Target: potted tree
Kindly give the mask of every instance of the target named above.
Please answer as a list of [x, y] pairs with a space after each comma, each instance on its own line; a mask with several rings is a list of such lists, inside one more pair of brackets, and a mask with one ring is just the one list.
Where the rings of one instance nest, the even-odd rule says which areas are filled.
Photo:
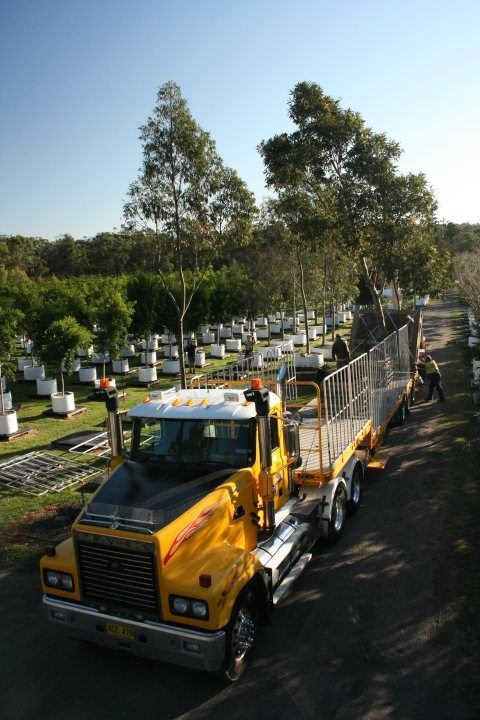
[[127, 283], [127, 296], [133, 307], [131, 322], [131, 331], [140, 338], [145, 338], [145, 351], [141, 357], [142, 366], [138, 368], [138, 378], [140, 383], [147, 383], [157, 380], [156, 362], [157, 358], [157, 349], [149, 349], [149, 339], [152, 335], [153, 330], [163, 325], [159, 318], [164, 318], [166, 307], [166, 296], [159, 278], [149, 273], [139, 273], [130, 277]]
[[4, 381], [13, 381], [15, 377], [15, 367], [11, 359], [11, 355], [15, 350], [15, 341], [12, 335], [9, 339], [6, 335], [3, 326], [0, 326], [0, 436], [6, 436], [11, 435], [18, 431], [18, 424], [16, 411], [12, 407], [11, 393], [5, 393], [4, 386]]
[[108, 355], [114, 362], [123, 362], [123, 366], [116, 368], [121, 372], [128, 371], [128, 360], [121, 360], [120, 355], [121, 350], [124, 345], [124, 339], [129, 329], [133, 310], [132, 305], [124, 299], [119, 291], [115, 290], [103, 296], [97, 306], [95, 315], [97, 324], [97, 331], [95, 335], [95, 348], [103, 356], [103, 372], [102, 377], [106, 378], [106, 359]]
[[39, 350], [39, 354], [46, 366], [53, 368], [61, 382], [61, 392], [54, 392], [51, 396], [53, 413], [64, 414], [75, 409], [74, 393], [70, 391], [65, 392], [64, 375], [62, 371], [62, 364], [65, 372], [70, 373], [79, 347], [88, 345], [91, 341], [91, 333], [71, 316], [67, 316], [61, 319], [53, 321], [47, 328], [43, 337]]
[[2, 321], [0, 324], [0, 436], [8, 436], [13, 434], [18, 431], [18, 424], [16, 411], [12, 407], [11, 394], [5, 394], [6, 382], [15, 380], [15, 365], [13, 359], [16, 350], [15, 337], [15, 333], [18, 321], [21, 317], [21, 313], [10, 306], [8, 302], [4, 302], [2, 298], [1, 306], [2, 312]]

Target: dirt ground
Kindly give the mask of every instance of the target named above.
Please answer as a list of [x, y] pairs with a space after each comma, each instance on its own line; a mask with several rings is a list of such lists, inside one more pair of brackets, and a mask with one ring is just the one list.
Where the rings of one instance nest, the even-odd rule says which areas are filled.
[[[272, 716], [280, 720], [469, 720], [479, 717], [471, 695], [472, 645], [469, 623], [458, 601], [464, 524], [460, 516], [470, 498], [477, 503], [475, 477], [468, 483], [458, 471], [462, 439], [473, 416], [467, 370], [459, 361], [459, 344], [466, 339], [453, 302], [441, 301], [426, 307], [425, 324], [428, 348], [441, 367], [447, 402], [424, 403], [420, 395], [404, 426], [389, 431], [383, 448], [391, 455], [386, 470], [369, 472], [359, 512], [348, 522], [341, 542], [332, 548], [320, 547], [288, 597], [275, 610], [271, 627], [262, 630], [252, 663], [240, 682], [227, 687], [203, 674], [70, 641], [48, 625], [42, 617], [40, 588], [37, 573], [0, 573], [0, 633], [3, 653], [0, 668], [0, 717], [10, 720], [56, 720], [68, 716], [70, 720], [154, 718], [253, 720]], [[36, 543], [32, 523], [17, 530]], [[478, 531], [472, 527], [468, 542], [478, 543]], [[45, 518], [32, 518], [39, 528]]]

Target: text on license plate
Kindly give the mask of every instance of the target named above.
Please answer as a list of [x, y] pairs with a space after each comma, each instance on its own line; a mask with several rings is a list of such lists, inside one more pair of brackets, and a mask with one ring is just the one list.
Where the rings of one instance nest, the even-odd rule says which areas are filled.
[[120, 638], [124, 638], [132, 640], [134, 639], [134, 632], [131, 628], [116, 624], [108, 623], [107, 626], [107, 633], [112, 636]]

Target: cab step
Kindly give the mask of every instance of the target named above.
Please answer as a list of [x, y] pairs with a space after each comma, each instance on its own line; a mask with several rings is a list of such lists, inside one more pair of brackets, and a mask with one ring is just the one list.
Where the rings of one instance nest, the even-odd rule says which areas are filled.
[[295, 581], [303, 571], [312, 558], [312, 553], [306, 553], [301, 556], [293, 567], [273, 593], [273, 604], [276, 605], [280, 600], [284, 598], [291, 588], [291, 587]]

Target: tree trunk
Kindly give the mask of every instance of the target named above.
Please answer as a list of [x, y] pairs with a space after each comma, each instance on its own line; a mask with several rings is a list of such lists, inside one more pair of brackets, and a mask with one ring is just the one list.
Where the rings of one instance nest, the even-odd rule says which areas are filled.
[[187, 386], [185, 364], [185, 357], [183, 336], [184, 328], [184, 319], [182, 314], [179, 314], [178, 321], [178, 337], [179, 357], [181, 388], [186, 390]]
[[360, 260], [360, 264], [364, 280], [370, 292], [372, 299], [378, 327], [381, 339], [385, 338], [387, 334], [385, 319], [381, 299], [381, 295], [370, 275], [365, 257], [361, 255]]
[[305, 289], [304, 272], [303, 264], [301, 258], [298, 258], [298, 263], [300, 274], [300, 289], [304, 314], [304, 318], [306, 337], [306, 353], [309, 354], [310, 352], [310, 344], [308, 328], [308, 317], [307, 301]]

